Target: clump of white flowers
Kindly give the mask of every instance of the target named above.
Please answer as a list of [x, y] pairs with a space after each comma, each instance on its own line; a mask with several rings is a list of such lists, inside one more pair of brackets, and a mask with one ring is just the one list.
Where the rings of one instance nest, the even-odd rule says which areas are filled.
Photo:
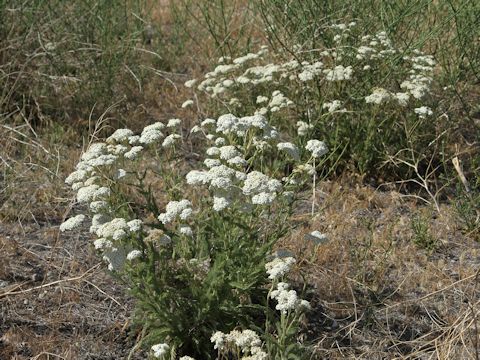
[[138, 250], [131, 250], [127, 255], [126, 259], [130, 261], [132, 261], [142, 256], [142, 251]]
[[68, 231], [70, 231], [77, 228], [83, 223], [85, 219], [85, 215], [81, 214], [77, 215], [77, 216], [70, 218], [61, 224], [59, 229], [63, 232]]
[[171, 201], [167, 204], [165, 213], [159, 214], [158, 219], [164, 224], [172, 223], [178, 216], [181, 220], [185, 220], [190, 217], [193, 211], [191, 202], [186, 199], [178, 201]]
[[[91, 214], [90, 232], [96, 235], [94, 246], [107, 263], [109, 269], [131, 278], [130, 285], [141, 297], [146, 291], [150, 297], [142, 300], [156, 309], [153, 315], [172, 348], [163, 343], [151, 346], [152, 355], [159, 359], [176, 356], [177, 344], [185, 344], [192, 339], [174, 339], [179, 328], [185, 329], [184, 335], [206, 330], [189, 328], [192, 317], [174, 304], [188, 303], [200, 315], [198, 294], [222, 289], [233, 305], [238, 299], [238, 289], [227, 275], [237, 272], [250, 281], [241, 271], [252, 271], [252, 284], [243, 284], [245, 293], [265, 290], [266, 282], [270, 283], [267, 302], [274, 302], [279, 313], [268, 311], [267, 322], [279, 321], [278, 326], [265, 328], [278, 330], [264, 337], [265, 342], [272, 336], [287, 347], [288, 332], [310, 306], [287, 282], [287, 276], [296, 263], [292, 253], [278, 255], [266, 263], [264, 271], [258, 259], [271, 252], [276, 239], [288, 230], [291, 207], [313, 177], [314, 188], [321, 157], [342, 145], [334, 138], [322, 141], [315, 138], [339, 128], [347, 120], [362, 130], [364, 113], [371, 118], [366, 121], [372, 129], [378, 117], [401, 105], [407, 114], [424, 118], [433, 114], [427, 103], [435, 63], [432, 57], [419, 52], [403, 57], [401, 67], [408, 70], [396, 86], [383, 81], [362, 92], [357, 85], [390, 62], [385, 60], [398, 53], [385, 32], [360, 37], [350, 30], [357, 25], [353, 22], [348, 24], [334, 24], [324, 30], [333, 32], [334, 48], [308, 51], [304, 44], [293, 47], [294, 56], [272, 56], [266, 47], [237, 58], [222, 57], [211, 71], [200, 78], [184, 82], [191, 94], [181, 106], [186, 114], [202, 109], [214, 108], [219, 110], [214, 119], [200, 114], [184, 121], [176, 118], [148, 125], [137, 134], [129, 129], [117, 129], [103, 142], [92, 143], [85, 151], [75, 169], [65, 181], [75, 191], [77, 203]], [[263, 360], [271, 356], [263, 350], [261, 337], [251, 330], [234, 330], [227, 334], [221, 332], [201, 334], [211, 340], [220, 357]], [[231, 316], [228, 323], [244, 324], [245, 317], [237, 312], [224, 311], [213, 295], [207, 306], [218, 309], [222, 316]], [[73, 230], [87, 218], [82, 214], [69, 219], [59, 226], [61, 231]], [[304, 238], [318, 245], [328, 241], [327, 235], [313, 231]], [[176, 311], [181, 325], [173, 332], [171, 328], [171, 311]], [[200, 92], [218, 106], [203, 106]], [[231, 259], [239, 253], [243, 259]], [[158, 295], [158, 289], [170, 289]], [[225, 320], [216, 318], [211, 323]]]
[[424, 119], [425, 118], [428, 116], [430, 116], [434, 113], [433, 112], [430, 108], [426, 106], [421, 106], [423, 107], [415, 108], [414, 111], [419, 117], [420, 118]]
[[382, 104], [383, 103], [387, 102], [391, 99], [392, 95], [385, 89], [381, 88], [378, 88], [374, 89], [373, 93], [365, 98], [366, 103]]
[[306, 150], [307, 150], [311, 153], [314, 158], [316, 158], [320, 157], [324, 155], [328, 152], [328, 148], [324, 142], [319, 140], [314, 139], [307, 141]]
[[241, 359], [250, 360], [264, 360], [268, 359], [268, 354], [262, 350], [262, 342], [257, 334], [251, 330], [247, 329], [242, 331], [234, 330], [227, 334], [219, 331], [215, 332], [211, 337], [211, 342], [214, 343], [214, 349], [216, 349], [222, 354], [228, 355], [229, 353], [238, 354], [238, 348], [243, 355]]
[[170, 349], [169, 345], [165, 343], [159, 343], [161, 344], [156, 344], [151, 347], [151, 349], [153, 352], [153, 356], [156, 358], [163, 359], [168, 353]]
[[291, 267], [297, 262], [293, 257], [289, 257], [281, 258], [278, 257], [273, 260], [267, 263], [265, 266], [268, 276], [269, 274], [268, 278], [272, 280], [277, 280], [281, 278], [290, 271]]
[[265, 266], [269, 279], [273, 280], [276, 285], [276, 289], [272, 289], [269, 294], [269, 297], [277, 301], [276, 309], [285, 314], [290, 311], [302, 311], [310, 309], [310, 305], [308, 301], [299, 299], [295, 290], [290, 290], [287, 283], [279, 280], [283, 278], [290, 270], [296, 261], [293, 257], [278, 258], [278, 257], [273, 260], [265, 264]]

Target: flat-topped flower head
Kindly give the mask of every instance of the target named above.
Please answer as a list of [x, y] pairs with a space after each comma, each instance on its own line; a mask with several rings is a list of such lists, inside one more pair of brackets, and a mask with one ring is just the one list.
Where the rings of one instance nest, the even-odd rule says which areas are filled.
[[320, 157], [324, 155], [328, 152], [328, 148], [324, 142], [319, 140], [313, 139], [307, 142], [305, 149], [311, 153], [314, 158], [316, 158]]
[[153, 356], [156, 358], [163, 359], [167, 354], [170, 349], [169, 345], [168, 345], [165, 343], [161, 343], [152, 346], [151, 349], [153, 352]]
[[61, 224], [59, 228], [61, 232], [70, 231], [77, 228], [82, 224], [85, 219], [85, 215], [81, 214], [77, 215], [77, 216], [70, 218]]
[[163, 224], [167, 224], [175, 221], [177, 217], [182, 220], [186, 220], [192, 214], [191, 201], [184, 199], [179, 201], [171, 201], [167, 204], [165, 213], [159, 214], [158, 218]]
[[295, 258], [291, 257], [284, 257], [282, 258], [278, 257], [273, 260], [265, 264], [266, 271], [270, 278], [268, 279], [275, 280], [282, 278], [285, 274], [289, 272], [291, 268], [296, 262]]
[[132, 250], [127, 254], [126, 258], [128, 261], [132, 261], [136, 259], [141, 257], [143, 253], [142, 252], [141, 250]]
[[134, 134], [132, 130], [126, 128], [124, 129], [118, 129], [109, 137], [105, 140], [109, 143], [121, 142], [128, 141], [129, 137], [133, 136]]

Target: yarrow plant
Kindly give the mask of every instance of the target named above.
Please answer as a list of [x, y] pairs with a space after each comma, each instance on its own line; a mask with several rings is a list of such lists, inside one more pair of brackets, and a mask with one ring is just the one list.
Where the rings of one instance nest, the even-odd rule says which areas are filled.
[[[312, 189], [312, 215], [315, 211], [315, 188], [318, 171], [323, 171], [326, 163], [336, 161], [349, 147], [358, 167], [375, 165], [378, 160], [374, 151], [379, 130], [385, 137], [401, 138], [403, 132], [388, 133], [396, 107], [401, 107], [407, 121], [427, 121], [435, 112], [423, 102], [428, 95], [434, 63], [432, 57], [419, 53], [401, 56], [401, 69], [408, 69], [406, 76], [397, 89], [394, 84], [375, 84], [376, 73], [401, 54], [384, 33], [362, 36], [355, 33], [355, 24], [332, 24], [324, 30], [332, 34], [335, 48], [316, 49], [307, 56], [299, 45], [290, 53], [270, 53], [266, 47], [235, 59], [222, 57], [215, 68], [202, 79], [191, 79], [184, 84], [195, 93], [195, 102], [189, 98], [180, 106], [190, 113], [204, 106], [213, 115], [194, 121], [173, 119], [148, 125], [139, 134], [127, 129], [118, 129], [103, 142], [93, 142], [83, 154], [75, 170], [66, 180], [76, 194], [76, 201], [84, 212], [64, 222], [59, 229], [65, 231], [77, 229], [89, 216], [91, 222], [90, 231], [96, 238], [92, 243], [111, 272], [128, 285], [137, 300], [136, 319], [147, 335], [141, 340], [151, 348], [152, 356], [158, 358], [177, 356], [200, 358], [277, 359], [300, 358], [308, 352], [297, 341], [301, 320], [311, 307], [287, 280], [288, 273], [295, 264], [294, 257], [272, 256], [277, 242], [291, 231], [293, 226], [289, 219], [298, 200], [308, 197], [308, 188]], [[182, 161], [194, 142], [200, 162]], [[307, 239], [318, 246], [327, 240], [319, 231], [308, 234]], [[358, 146], [370, 149], [371, 153], [357, 153]]]
[[[81, 157], [76, 169], [65, 181], [76, 193], [77, 203], [86, 211], [66, 221], [60, 226], [61, 231], [74, 230], [89, 217], [91, 221], [90, 231], [96, 238], [93, 245], [112, 273], [127, 284], [138, 301], [136, 319], [148, 334], [141, 340], [151, 346], [153, 358], [163, 358], [175, 354], [205, 359], [213, 358], [214, 350], [206, 342], [214, 333], [243, 327], [245, 337], [250, 326], [257, 328], [266, 317], [272, 325], [278, 320], [284, 326], [298, 320], [296, 316], [281, 320], [301, 304], [290, 299], [290, 305], [286, 305], [283, 293], [267, 297], [270, 281], [286, 274], [287, 269], [265, 270], [265, 264], [276, 243], [291, 227], [287, 221], [296, 200], [302, 197], [302, 191], [316, 169], [313, 160], [326, 155], [326, 145], [316, 139], [306, 148], [281, 141], [281, 132], [261, 114], [239, 117], [229, 113], [205, 120], [190, 132], [204, 141], [204, 162], [186, 173], [187, 164], [180, 169], [176, 161], [185, 151], [185, 140], [180, 130], [182, 121], [174, 118], [165, 124], [159, 122], [147, 126], [138, 135], [127, 129], [116, 130], [106, 141], [91, 144]], [[285, 334], [268, 324], [259, 341], [268, 343], [269, 352], [286, 352]], [[267, 356], [260, 346], [247, 345], [238, 339], [233, 342], [245, 359], [261, 359]], [[279, 302], [278, 316], [267, 315], [271, 298]], [[281, 172], [282, 163], [294, 164], [290, 175]], [[274, 347], [265, 337], [267, 333], [282, 340]], [[285, 260], [289, 268], [293, 260]], [[288, 289], [290, 296], [296, 291]]]
[[[351, 163], [362, 173], [378, 173], [381, 169], [390, 174], [409, 170], [386, 164], [390, 156], [407, 147], [421, 152], [435, 136], [433, 101], [429, 95], [433, 81], [435, 62], [433, 57], [418, 50], [397, 48], [385, 31], [364, 35], [356, 22], [344, 23], [324, 24], [318, 32], [313, 50], [308, 48], [308, 44], [293, 44], [287, 49], [278, 48], [273, 52], [264, 47], [259, 50], [236, 59], [220, 58], [216, 67], [201, 79], [189, 80], [185, 84], [199, 95], [204, 94], [215, 104], [214, 111], [227, 111], [242, 115], [254, 113], [263, 115], [288, 141], [298, 147], [303, 147], [310, 138], [324, 138], [327, 146], [332, 150], [329, 163], [335, 167]], [[278, 145], [295, 159], [298, 155], [290, 146]], [[432, 137], [424, 138], [426, 133], [432, 133]]]

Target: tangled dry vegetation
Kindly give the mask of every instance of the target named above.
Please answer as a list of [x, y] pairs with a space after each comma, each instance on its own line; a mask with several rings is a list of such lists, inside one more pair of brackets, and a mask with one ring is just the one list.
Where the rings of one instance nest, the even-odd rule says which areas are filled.
[[[290, 276], [291, 287], [309, 301], [311, 310], [300, 318], [295, 342], [309, 348], [307, 359], [479, 359], [480, 271], [480, 82], [479, 73], [480, 9], [474, 1], [415, 1], [403, 9], [383, 8], [383, 23], [376, 23], [367, 16], [356, 19], [349, 12], [366, 5], [354, 0], [351, 9], [336, 2], [306, 1], [297, 7], [290, 2], [260, 1], [261, 7], [246, 1], [126, 1], [126, 9], [109, 7], [107, 1], [85, 0], [80, 8], [31, 7], [12, 1], [0, 5], [0, 15], [9, 20], [0, 26], [0, 302], [0, 359], [144, 359], [153, 355], [149, 346], [141, 345], [149, 335], [132, 317], [137, 302], [130, 285], [121, 275], [112, 276], [94, 246], [85, 224], [75, 233], [58, 232], [61, 223], [84, 210], [64, 182], [90, 144], [105, 139], [117, 129], [127, 127], [138, 133], [147, 125], [175, 118], [182, 119], [179, 133], [186, 139], [171, 159], [170, 170], [180, 178], [202, 165], [205, 140], [191, 135], [189, 131], [207, 117], [219, 117], [227, 107], [241, 116], [257, 107], [255, 88], [243, 90], [242, 97], [255, 99], [236, 108], [226, 100], [230, 90], [223, 90], [209, 102], [204, 95], [183, 85], [189, 79], [201, 79], [216, 66], [218, 57], [239, 57], [268, 44], [272, 61], [286, 62], [286, 58], [304, 61], [323, 44], [315, 29], [342, 19], [363, 24], [365, 34], [385, 29], [394, 40], [432, 55], [436, 62], [429, 104], [435, 114], [418, 137], [398, 138], [397, 129], [413, 135], [423, 123], [408, 124], [407, 111], [386, 108], [391, 124], [384, 128], [343, 128], [341, 115], [316, 126], [309, 135], [326, 141], [332, 154], [317, 170], [313, 189], [303, 186], [300, 198], [288, 216], [288, 231], [274, 245], [297, 260]], [[391, 70], [380, 68], [350, 92], [342, 84], [317, 93], [284, 87], [282, 93], [294, 98], [297, 105], [266, 116], [284, 116], [289, 122], [276, 122], [286, 141], [296, 141], [297, 121], [325, 114], [322, 105], [336, 96], [347, 106], [364, 102], [365, 95], [380, 93], [377, 86], [386, 86], [391, 97], [403, 78], [384, 81]], [[199, 204], [208, 197], [208, 189], [189, 189], [180, 185], [164, 192], [171, 179], [159, 179], [149, 172], [145, 178], [158, 202], [165, 206], [173, 195]], [[316, 230], [329, 238], [317, 246], [303, 239]], [[326, 12], [331, 18], [308, 18], [309, 6]], [[271, 172], [288, 176], [294, 170], [292, 161]], [[55, 20], [45, 17], [35, 25], [31, 18], [49, 12]], [[365, 107], [358, 113], [374, 117], [380, 114]], [[277, 208], [259, 229], [260, 233], [279, 212]], [[427, 8], [431, 11], [423, 22], [416, 15]], [[341, 132], [358, 131], [347, 143]], [[157, 166], [153, 157], [144, 160], [145, 166]], [[398, 141], [410, 146], [393, 152]], [[146, 211], [138, 211], [150, 221], [156, 220]], [[181, 106], [188, 99], [194, 100], [194, 107]], [[395, 10], [406, 17], [394, 22]], [[10, 20], [22, 13], [23, 24]], [[450, 43], [450, 50], [441, 49], [442, 41]], [[131, 203], [141, 200], [131, 191]], [[372, 141], [363, 147], [362, 136]], [[189, 355], [179, 346], [179, 355]], [[89, 26], [100, 33], [86, 31]], [[405, 117], [405, 123], [393, 116]], [[296, 143], [300, 149], [306, 141]]]

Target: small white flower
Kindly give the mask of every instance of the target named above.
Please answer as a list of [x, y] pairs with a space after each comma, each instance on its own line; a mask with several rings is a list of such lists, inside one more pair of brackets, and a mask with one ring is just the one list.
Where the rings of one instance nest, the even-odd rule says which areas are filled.
[[299, 136], [305, 136], [308, 132], [310, 130], [314, 128], [314, 126], [313, 124], [309, 124], [305, 122], [301, 121], [299, 121], [296, 123], [297, 127], [297, 132]]
[[311, 241], [312, 242], [316, 245], [322, 244], [328, 241], [328, 239], [327, 235], [322, 233], [319, 231], [316, 230], [312, 232], [304, 235], [305, 240]]
[[233, 85], [234, 83], [234, 81], [229, 79], [225, 79], [227, 80], [224, 80], [222, 84], [223, 84], [223, 86], [227, 88]]
[[138, 135], [133, 135], [128, 138], [128, 143], [131, 145], [137, 144], [139, 142], [140, 136]]
[[194, 102], [193, 100], [186, 100], [186, 101], [182, 103], [181, 107], [185, 109], [186, 108], [191, 106], [195, 103]]
[[216, 159], [214, 159], [208, 158], [204, 160], [204, 163], [207, 168], [211, 168], [216, 166], [220, 166], [222, 164], [220, 160]]
[[202, 130], [200, 126], [196, 125], [192, 127], [190, 131], [191, 134], [194, 134], [202, 132]]
[[332, 69], [327, 69], [323, 72], [326, 74], [326, 80], [331, 81], [335, 81], [350, 80], [352, 76], [353, 72], [353, 70], [352, 66], [344, 67], [343, 65], [339, 65]]
[[129, 138], [130, 137], [134, 135], [133, 131], [129, 129], [118, 129], [109, 137], [108, 137], [106, 141], [109, 143], [116, 142], [120, 142], [127, 141]]
[[224, 138], [220, 137], [219, 136], [216, 140], [215, 138], [215, 146], [216, 146], [220, 147], [225, 145], [226, 144], [226, 140]]
[[298, 77], [300, 81], [305, 82], [309, 81], [314, 79], [315, 75], [316, 74], [309, 69], [305, 69], [300, 73], [299, 72]]
[[407, 106], [410, 96], [408, 93], [403, 93], [399, 92], [394, 95], [394, 96], [398, 103], [402, 106]]
[[77, 193], [77, 201], [80, 203], [88, 203], [94, 200], [95, 195], [96, 191], [101, 187], [97, 186], [99, 185], [93, 184], [92, 185], [86, 186], [79, 189]]
[[149, 131], [143, 131], [140, 137], [139, 142], [146, 145], [151, 144], [159, 140], [164, 137], [163, 133], [161, 131], [157, 130], [151, 130]]
[[176, 119], [170, 119], [167, 124], [167, 128], [176, 128], [176, 127], [181, 125], [182, 121], [180, 119], [174, 118]]
[[164, 358], [164, 357], [168, 352], [170, 348], [167, 344], [163, 343], [162, 343], [151, 346], [151, 350], [153, 351], [153, 356], [157, 358]]
[[295, 310], [299, 306], [300, 302], [298, 298], [295, 290], [288, 290], [289, 286], [283, 282], [279, 282], [277, 285], [277, 289], [271, 292], [270, 297], [277, 300], [276, 309], [283, 313], [287, 313], [288, 311]]
[[96, 231], [96, 235], [100, 237], [107, 238], [111, 238], [114, 240], [120, 240], [124, 238], [129, 234], [127, 234], [128, 228], [127, 221], [122, 218], [116, 218], [99, 226]]
[[66, 178], [65, 183], [69, 185], [73, 185], [72, 184], [84, 181], [88, 175], [88, 174], [86, 171], [82, 170], [77, 170], [73, 172]]
[[341, 108], [342, 104], [341, 101], [337, 100], [335, 100], [331, 102], [327, 102], [323, 104], [322, 108], [327, 109], [328, 112], [331, 113]]
[[82, 214], [80, 214], [67, 220], [61, 224], [59, 228], [61, 232], [69, 231], [79, 227], [83, 222], [85, 220], [85, 216]]
[[142, 251], [138, 250], [131, 250], [127, 255], [127, 260], [131, 261], [142, 256]]
[[127, 226], [130, 232], [137, 232], [141, 230], [142, 226], [142, 221], [138, 219], [135, 219], [128, 222], [127, 221]]
[[184, 86], [188, 87], [186, 88], [191, 88], [196, 84], [197, 80], [196, 79], [192, 79], [187, 81], [184, 83]]
[[381, 104], [386, 102], [390, 99], [392, 95], [386, 89], [380, 88], [376, 88], [370, 96], [365, 97], [366, 104], [367, 103]]
[[137, 158], [137, 157], [143, 149], [143, 147], [141, 146], [133, 146], [129, 151], [124, 154], [124, 157], [130, 160], [133, 160]]
[[278, 279], [284, 276], [291, 268], [296, 262], [295, 258], [291, 257], [278, 258], [278, 257], [273, 260], [265, 264], [266, 271], [269, 275], [269, 279], [274, 280]]
[[214, 349], [221, 350], [223, 350], [225, 345], [226, 337], [226, 335], [220, 331], [217, 331], [212, 335], [210, 339], [213, 344], [214, 342]]
[[219, 149], [220, 153], [219, 155], [220, 159], [225, 160], [229, 160], [238, 156], [241, 156], [241, 153], [237, 150], [235, 146], [231, 145], [226, 145], [228, 146], [223, 146], [220, 148]]
[[214, 195], [214, 199], [213, 210], [219, 212], [217, 211], [221, 211], [227, 208], [231, 204], [230, 200], [225, 197], [215, 196]]
[[113, 244], [111, 241], [104, 238], [99, 238], [94, 241], [94, 245], [95, 249], [99, 250], [103, 250], [107, 249], [112, 248]]
[[71, 186], [73, 191], [77, 191], [81, 188], [85, 186], [86, 185], [82, 182], [76, 182]]
[[102, 211], [108, 207], [108, 205], [106, 201], [100, 200], [98, 201], [94, 201], [90, 203], [90, 207], [89, 205], [91, 211], [96, 214]]
[[433, 113], [431, 109], [431, 108], [425, 106], [421, 106], [423, 107], [415, 108], [414, 111], [419, 117], [419, 118], [423, 119], [427, 117], [427, 116], [431, 116]]
[[181, 139], [181, 136], [177, 134], [169, 134], [164, 140], [162, 144], [162, 147], [167, 148], [174, 146], [176, 142], [176, 140]]
[[268, 97], [264, 96], [258, 96], [256, 100], [256, 103], [259, 104], [267, 102], [269, 100]]
[[194, 236], [193, 235], [193, 233], [192, 228], [186, 225], [181, 225], [179, 228], [179, 232], [184, 235], [190, 237]]
[[159, 215], [158, 218], [163, 224], [167, 224], [172, 222], [178, 217], [183, 220], [186, 220], [192, 213], [191, 205], [191, 201], [185, 199], [180, 201], [171, 201], [167, 204], [166, 208], [166, 212]]

